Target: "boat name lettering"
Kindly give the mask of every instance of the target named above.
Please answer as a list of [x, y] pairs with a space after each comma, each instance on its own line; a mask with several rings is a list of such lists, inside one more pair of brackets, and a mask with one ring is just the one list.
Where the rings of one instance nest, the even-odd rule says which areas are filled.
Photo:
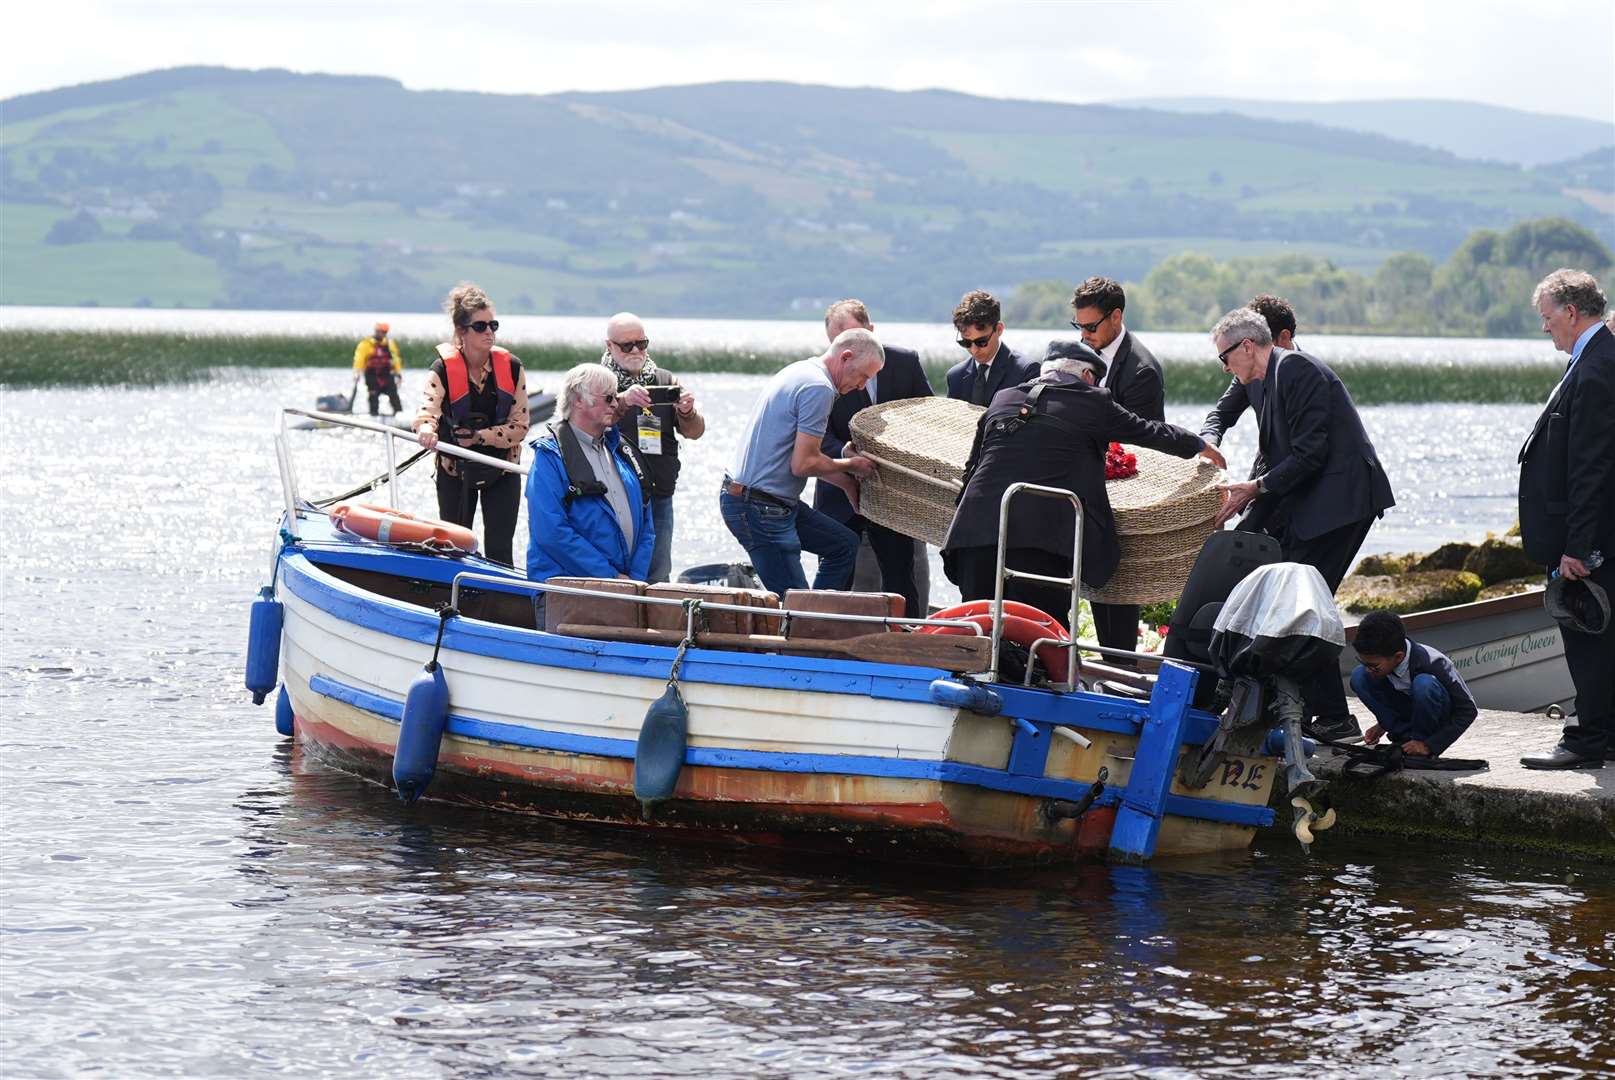
[[1220, 786], [1240, 788], [1246, 790], [1259, 790], [1267, 765], [1251, 762], [1248, 767], [1242, 759], [1230, 758], [1224, 763]]
[[1461, 676], [1472, 678], [1508, 670], [1523, 662], [1531, 662], [1538, 659], [1548, 659], [1562, 653], [1562, 644], [1557, 626], [1509, 638], [1483, 643], [1451, 654], [1450, 659]]

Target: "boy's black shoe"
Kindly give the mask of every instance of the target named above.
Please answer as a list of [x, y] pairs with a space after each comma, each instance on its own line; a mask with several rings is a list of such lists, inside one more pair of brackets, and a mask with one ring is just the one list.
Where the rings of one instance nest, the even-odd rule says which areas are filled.
[[1355, 718], [1348, 713], [1337, 717], [1315, 717], [1302, 722], [1302, 731], [1304, 735], [1320, 740], [1354, 743], [1361, 742], [1362, 734]]

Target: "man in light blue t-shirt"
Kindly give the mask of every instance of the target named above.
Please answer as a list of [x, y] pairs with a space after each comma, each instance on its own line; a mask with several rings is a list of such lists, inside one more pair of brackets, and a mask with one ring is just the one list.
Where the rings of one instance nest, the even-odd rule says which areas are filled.
[[820, 556], [814, 589], [847, 589], [852, 579], [859, 541], [855, 532], [800, 500], [807, 478], [816, 476], [845, 490], [855, 510], [859, 504], [857, 478], [870, 475], [874, 464], [858, 453], [846, 458], [830, 458], [820, 445], [836, 396], [864, 387], [883, 367], [884, 353], [873, 333], [856, 327], [839, 334], [824, 355], [790, 364], [772, 378], [757, 401], [721, 489], [720, 509], [727, 527], [747, 552], [766, 588], [782, 595], [789, 589], [808, 587], [800, 557], [803, 549]]

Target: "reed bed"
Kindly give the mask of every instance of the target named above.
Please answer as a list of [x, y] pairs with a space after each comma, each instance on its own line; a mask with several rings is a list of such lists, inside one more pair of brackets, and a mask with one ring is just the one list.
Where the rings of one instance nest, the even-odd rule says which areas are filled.
[[[61, 386], [150, 386], [206, 379], [222, 368], [349, 368], [357, 338], [328, 336], [230, 335], [0, 329], [0, 386], [11, 388]], [[1342, 362], [1334, 367], [1360, 405], [1436, 402], [1485, 403], [1536, 403], [1545, 400], [1560, 374], [1553, 365], [1439, 364], [1374, 360]], [[721, 348], [657, 348], [657, 361], [680, 373], [770, 374], [801, 357], [798, 352]], [[1228, 376], [1213, 362], [1164, 361], [1169, 397], [1176, 402], [1213, 402], [1227, 386]], [[502, 340], [532, 370], [562, 370], [600, 357], [596, 346], [563, 342]], [[435, 341], [403, 338], [398, 340], [407, 370], [421, 370], [435, 357]], [[944, 386], [943, 374], [955, 359], [928, 357], [924, 362], [931, 384], [940, 391]]]

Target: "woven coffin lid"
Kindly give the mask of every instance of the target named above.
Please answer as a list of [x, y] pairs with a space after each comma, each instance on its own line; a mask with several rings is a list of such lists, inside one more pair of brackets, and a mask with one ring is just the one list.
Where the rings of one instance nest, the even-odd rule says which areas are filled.
[[936, 478], [956, 482], [961, 479], [983, 408], [958, 400], [938, 396], [893, 401], [863, 409], [852, 418], [849, 425], [857, 447], [876, 456]]
[[1156, 534], [1182, 530], [1212, 519], [1220, 506], [1221, 495], [1215, 488], [1218, 478], [1217, 468], [1203, 458], [1182, 459], [1141, 447], [1127, 446], [1127, 450], [1137, 455], [1138, 472], [1132, 476], [1107, 482], [1106, 491], [1111, 504], [1119, 535]]
[[552, 585], [589, 590], [603, 595], [586, 597], [557, 593], [545, 593], [545, 630], [554, 633], [563, 624], [576, 624], [644, 628], [646, 605], [608, 598], [608, 594], [632, 596], [642, 595], [646, 588], [644, 583], [631, 580], [555, 577], [544, 583]]

